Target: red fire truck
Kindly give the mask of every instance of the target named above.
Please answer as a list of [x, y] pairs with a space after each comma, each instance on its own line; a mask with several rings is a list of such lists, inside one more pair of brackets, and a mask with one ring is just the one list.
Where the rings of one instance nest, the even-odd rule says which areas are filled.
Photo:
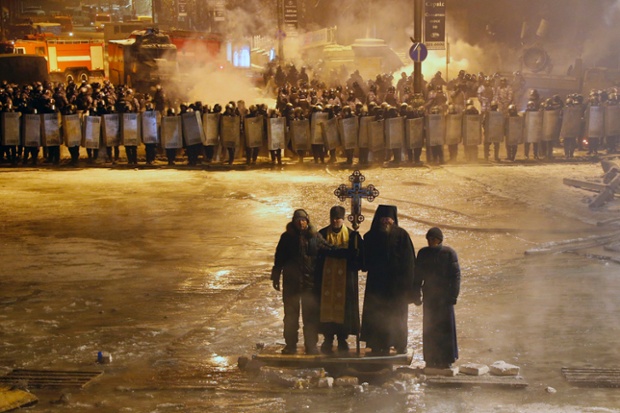
[[48, 67], [48, 72], [53, 79], [62, 80], [67, 80], [71, 78], [77, 81], [83, 79], [87, 80], [92, 77], [105, 77], [104, 58], [104, 40], [71, 40], [49, 39], [38, 39], [36, 40], [16, 40], [14, 46], [14, 53], [19, 54], [39, 55], [46, 58]]

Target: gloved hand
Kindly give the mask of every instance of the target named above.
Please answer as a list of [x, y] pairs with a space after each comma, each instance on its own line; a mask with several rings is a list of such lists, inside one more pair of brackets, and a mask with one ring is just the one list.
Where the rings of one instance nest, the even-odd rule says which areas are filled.
[[272, 284], [274, 289], [278, 291], [280, 291], [280, 283], [279, 279], [275, 280], [272, 280]]
[[412, 301], [414, 305], [418, 306], [422, 305], [422, 301], [420, 297], [414, 297]]
[[271, 275], [272, 285], [275, 290], [280, 291], [280, 276], [281, 270], [275, 267], [273, 267], [271, 273]]

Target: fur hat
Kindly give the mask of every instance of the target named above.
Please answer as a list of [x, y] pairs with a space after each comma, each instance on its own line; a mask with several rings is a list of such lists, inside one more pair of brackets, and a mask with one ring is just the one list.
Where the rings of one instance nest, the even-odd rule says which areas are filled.
[[345, 208], [341, 206], [333, 206], [330, 210], [330, 219], [344, 219], [345, 217]]

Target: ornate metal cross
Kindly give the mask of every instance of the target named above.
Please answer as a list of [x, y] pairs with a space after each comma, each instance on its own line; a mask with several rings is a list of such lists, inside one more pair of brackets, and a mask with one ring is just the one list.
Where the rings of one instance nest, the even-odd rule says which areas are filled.
[[365, 188], [362, 188], [362, 183], [366, 180], [359, 170], [355, 170], [352, 175], [349, 176], [349, 180], [353, 185], [349, 187], [342, 183], [334, 192], [341, 202], [349, 198], [351, 199], [351, 213], [348, 217], [348, 221], [352, 223], [353, 229], [357, 231], [360, 223], [364, 221], [364, 217], [361, 212], [362, 198], [366, 198], [370, 203], [379, 196], [379, 192], [373, 185], [369, 185]]

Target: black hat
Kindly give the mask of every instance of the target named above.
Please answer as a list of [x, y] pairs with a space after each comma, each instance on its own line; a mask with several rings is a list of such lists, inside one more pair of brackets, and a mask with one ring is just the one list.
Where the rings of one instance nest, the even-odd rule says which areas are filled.
[[393, 219], [395, 224], [398, 225], [397, 212], [397, 207], [393, 205], [379, 205], [375, 213], [371, 227], [375, 227], [375, 226], [380, 224], [380, 219], [384, 217], [388, 217]]
[[435, 238], [441, 241], [443, 241], [443, 235], [442, 231], [438, 228], [436, 227], [432, 227], [434, 228], [429, 229], [426, 235], [426, 239]]
[[309, 216], [305, 210], [303, 209], [298, 209], [294, 211], [293, 217], [292, 219], [294, 220], [300, 218], [304, 219], [308, 221], [309, 221]]
[[330, 219], [344, 219], [345, 217], [345, 208], [341, 206], [333, 206], [330, 210]]

